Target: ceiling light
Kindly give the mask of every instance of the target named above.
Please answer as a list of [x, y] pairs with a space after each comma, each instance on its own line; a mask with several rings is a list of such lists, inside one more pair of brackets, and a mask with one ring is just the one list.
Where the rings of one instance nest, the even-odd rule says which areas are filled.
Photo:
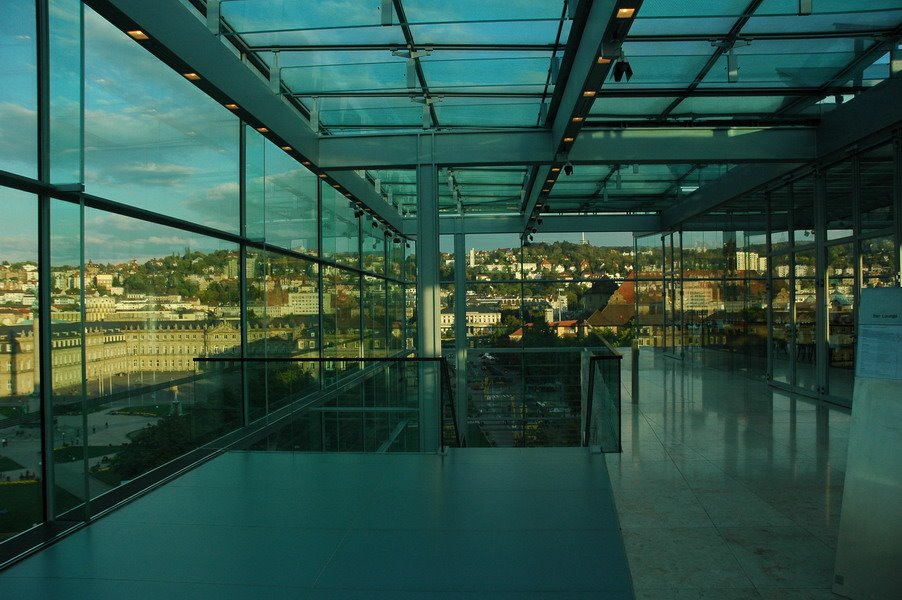
[[575, 116], [570, 120], [574, 123], [581, 123], [583, 120], [584, 122], [584, 117], [579, 116]]
[[255, 129], [260, 133], [264, 133], [264, 134], [269, 132], [269, 129], [266, 127], [259, 127]]
[[232, 110], [238, 110], [239, 106], [237, 104], [233, 103], [227, 103], [224, 105], [227, 109]]
[[191, 81], [197, 81], [201, 79], [201, 78], [197, 73], [193, 72], [189, 72], [187, 73], [183, 73], [183, 76], [187, 79]]
[[612, 61], [612, 59], [608, 57], [603, 56], [599, 56], [597, 59], [597, 64], [610, 64]]
[[291, 146], [287, 146], [281, 146], [281, 148], [283, 151], [290, 152], [293, 150]]
[[550, 193], [550, 188], [544, 188], [540, 191], [542, 191], [542, 193]]
[[301, 164], [305, 166], [309, 166], [312, 164], [311, 161], [307, 160], [303, 160]]
[[728, 53], [727, 58], [727, 65], [728, 83], [737, 83], [739, 80], [739, 70], [738, 57], [731, 48]]
[[564, 143], [571, 143], [576, 139], [573, 137], [566, 137], [562, 139]]
[[633, 17], [636, 9], [634, 8], [619, 8], [617, 11], [616, 18], [621, 19], [628, 19]]
[[335, 183], [336, 184], [332, 184], [332, 185], [335, 189], [340, 190], [341, 188], [341, 186], [339, 184]]
[[556, 173], [561, 171], [560, 167], [552, 167], [550, 171]]
[[141, 30], [130, 30], [125, 33], [135, 40], [140, 41], [145, 41], [150, 39], [146, 33]]
[[680, 189], [681, 192], [686, 194], [691, 193], [699, 189], [699, 185], [682, 185], [681, 184]]
[[550, 178], [545, 181], [548, 183], [552, 183], [552, 185], [555, 181], [554, 179]]
[[598, 94], [596, 90], [584, 90], [582, 94], [584, 98], [585, 97], [594, 97]]
[[323, 179], [327, 178], [327, 174], [323, 173], [321, 173], [320, 175], [319, 173], [319, 178]]

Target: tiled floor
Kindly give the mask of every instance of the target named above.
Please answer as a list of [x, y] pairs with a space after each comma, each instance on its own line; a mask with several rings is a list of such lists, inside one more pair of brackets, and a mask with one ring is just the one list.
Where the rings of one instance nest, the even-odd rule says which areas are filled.
[[426, 455], [316, 455], [265, 453], [232, 453], [203, 466], [0, 575], [0, 597], [31, 598], [401, 598], [632, 598], [627, 568], [639, 600], [727, 599], [816, 600], [835, 598], [830, 591], [842, 495], [849, 422], [848, 411], [778, 391], [739, 372], [643, 354], [639, 405], [630, 403], [628, 355], [624, 361], [623, 454], [591, 455], [580, 449], [461, 449], [444, 458]]
[[459, 449], [444, 458], [433, 455], [402, 455], [231, 453], [216, 459], [110, 515], [0, 575], [0, 598], [175, 599], [182, 598], [441, 599], [525, 598], [558, 599], [604, 598], [625, 600], [633, 597], [604, 458], [579, 448], [547, 449]]
[[849, 420], [848, 411], [778, 391], [744, 375], [643, 353], [638, 406], [631, 403], [629, 392], [629, 356], [624, 363], [623, 455], [608, 455], [607, 462], [638, 599], [837, 599], [831, 592], [835, 546], [841, 506]]

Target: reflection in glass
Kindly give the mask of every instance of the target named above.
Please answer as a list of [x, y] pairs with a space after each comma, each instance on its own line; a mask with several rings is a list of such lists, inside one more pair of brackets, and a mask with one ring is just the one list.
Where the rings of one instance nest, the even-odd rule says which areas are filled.
[[86, 452], [93, 497], [177, 457], [241, 424], [241, 377], [237, 369], [197, 364], [194, 358], [226, 358], [240, 355], [239, 256], [236, 245], [92, 209], [86, 209], [83, 278], [85, 345], [85, 422]]
[[108, 199], [237, 234], [239, 225], [239, 122], [237, 117], [93, 11], [85, 9], [85, 183], [88, 192]]
[[832, 395], [851, 401], [854, 378], [856, 321], [855, 308], [856, 293], [853, 243], [827, 246], [827, 322], [828, 392]]
[[4, 16], [0, 22], [0, 45], [3, 49], [4, 60], [0, 61], [0, 169], [28, 177], [37, 177], [37, 72], [35, 3], [12, 0], [0, 0], [0, 13]]
[[344, 195], [325, 183], [321, 183], [322, 213], [322, 257], [340, 264], [360, 268], [360, 220], [355, 214], [355, 206]]
[[[41, 439], [39, 349], [38, 339], [41, 324], [37, 313], [38, 270], [37, 203], [33, 195], [0, 187], [0, 205], [7, 231], [0, 241], [0, 287], [4, 292], [0, 312], [0, 509], [0, 542], [43, 521], [43, 498], [41, 478]], [[56, 496], [64, 501], [77, 498], [60, 491]]]

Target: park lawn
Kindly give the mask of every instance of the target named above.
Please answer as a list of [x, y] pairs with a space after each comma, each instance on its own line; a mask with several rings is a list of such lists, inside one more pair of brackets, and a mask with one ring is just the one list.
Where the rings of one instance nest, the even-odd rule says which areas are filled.
[[100, 446], [92, 445], [87, 447], [77, 446], [72, 446], [54, 449], [54, 458], [57, 463], [73, 462], [84, 458], [84, 448], [86, 448], [88, 458], [92, 458], [115, 453], [121, 449], [121, 446]]
[[147, 417], [163, 417], [169, 415], [171, 409], [169, 405], [145, 405], [143, 406], [138, 406], [117, 408], [108, 414], [113, 415], [144, 416]]
[[14, 470], [23, 469], [24, 467], [20, 464], [6, 456], [0, 456], [0, 472]]
[[[0, 484], [0, 540], [7, 535], [22, 531], [43, 520], [43, 512], [40, 482], [34, 481], [19, 483], [6, 483]], [[79, 499], [59, 486], [55, 486], [56, 499], [59, 507], [73, 507], [80, 503]]]

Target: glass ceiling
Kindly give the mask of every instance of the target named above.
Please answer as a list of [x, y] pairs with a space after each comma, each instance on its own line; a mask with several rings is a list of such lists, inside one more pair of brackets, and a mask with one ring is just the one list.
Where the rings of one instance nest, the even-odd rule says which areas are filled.
[[[240, 48], [271, 68], [276, 58], [283, 87], [295, 102], [318, 115], [321, 135], [544, 128], [546, 114], [557, 111], [555, 89], [565, 85], [566, 70], [569, 33], [583, 31], [583, 23], [572, 23], [565, 0], [454, 0], [393, 0], [389, 16], [382, 13], [382, 1], [222, 0], [223, 32]], [[693, 124], [773, 126], [812, 125], [825, 113], [890, 76], [889, 50], [899, 43], [902, 20], [902, 0], [813, 0], [811, 14], [799, 15], [799, 0], [643, 0], [622, 43], [623, 58], [631, 65], [633, 76], [618, 82], [608, 73], [581, 128], [646, 127]], [[730, 169], [730, 165], [654, 165], [580, 165], [573, 177], [559, 177], [549, 196], [549, 212], [660, 210]], [[442, 171], [441, 209], [446, 212], [500, 213], [521, 211], [531, 167], [451, 169]], [[368, 178], [381, 180], [383, 193], [390, 189], [399, 211], [416, 212], [414, 171], [369, 171]], [[731, 54], [738, 72], [728, 73]]]

